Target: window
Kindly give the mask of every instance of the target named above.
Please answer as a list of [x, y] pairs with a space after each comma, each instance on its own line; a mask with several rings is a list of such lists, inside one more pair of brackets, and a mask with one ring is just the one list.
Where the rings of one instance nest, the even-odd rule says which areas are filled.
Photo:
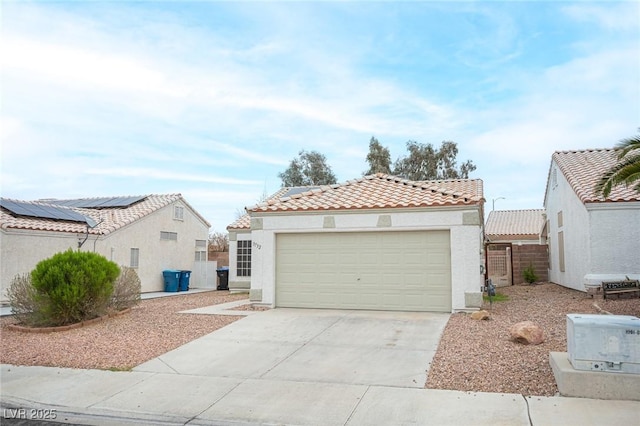
[[238, 240], [237, 243], [237, 276], [242, 277], [251, 277], [251, 240]]
[[195, 243], [195, 247], [204, 248], [208, 247], [207, 246], [207, 241], [205, 240], [196, 240]]
[[174, 205], [174, 220], [178, 220], [183, 221], [184, 219], [184, 208], [185, 207], [176, 205], [175, 207]]
[[138, 268], [139, 266], [139, 248], [131, 248], [130, 251], [130, 267], [133, 268]]
[[166, 240], [177, 241], [178, 234], [174, 232], [170, 232], [162, 231], [160, 233], [160, 239], [162, 240]]
[[195, 261], [198, 262], [204, 262], [208, 260], [207, 257], [207, 252], [205, 251], [196, 251], [195, 254]]
[[563, 213], [564, 212], [560, 211], [557, 213], [557, 217], [558, 227], [563, 227]]
[[554, 167], [552, 170], [551, 176], [551, 180], [552, 188], [554, 189], [556, 188], [558, 184], [557, 179], [557, 169]]

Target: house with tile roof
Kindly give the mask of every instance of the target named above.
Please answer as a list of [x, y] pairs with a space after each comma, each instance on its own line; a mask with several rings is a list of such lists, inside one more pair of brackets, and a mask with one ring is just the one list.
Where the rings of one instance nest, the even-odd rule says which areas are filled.
[[2, 198], [0, 202], [0, 230], [2, 299], [6, 300], [6, 290], [16, 275], [30, 272], [38, 262], [66, 249], [76, 249], [96, 252], [119, 264], [135, 268], [141, 281], [143, 292], [164, 291], [162, 271], [166, 269], [191, 270], [190, 285], [194, 287], [206, 285], [207, 238], [210, 225], [180, 194], [166, 194], [129, 197], [108, 197], [67, 200], [52, 199], [33, 201], [21, 201]]
[[625, 185], [615, 186], [606, 199], [596, 193], [594, 187], [603, 174], [617, 162], [617, 151], [613, 149], [593, 149], [574, 151], [559, 151], [552, 154], [544, 200], [547, 218], [543, 234], [547, 237], [550, 254], [549, 277], [550, 281], [585, 292], [585, 287], [598, 287], [603, 280], [623, 279], [627, 276], [634, 279], [640, 278], [640, 193]]
[[[231, 241], [243, 239], [250, 248], [250, 297], [253, 301], [276, 307], [322, 308], [446, 312], [478, 309], [482, 302], [482, 287], [484, 202], [482, 181], [478, 179], [416, 182], [382, 174], [376, 174], [338, 184], [291, 192], [287, 189], [264, 202], [247, 209], [247, 215], [228, 227]], [[238, 256], [236, 268], [242, 267]]]
[[548, 281], [548, 248], [545, 239], [542, 235], [545, 223], [546, 214], [544, 209], [527, 209], [523, 210], [515, 210], [493, 211], [489, 213], [485, 227], [487, 275], [497, 287], [525, 282], [523, 271], [531, 265], [539, 281]]

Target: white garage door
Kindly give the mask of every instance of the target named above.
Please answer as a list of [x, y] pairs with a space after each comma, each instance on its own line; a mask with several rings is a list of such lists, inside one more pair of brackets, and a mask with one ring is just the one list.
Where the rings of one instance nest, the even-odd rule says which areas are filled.
[[305, 234], [278, 234], [276, 242], [276, 306], [283, 307], [386, 310], [451, 312], [450, 236], [448, 231], [425, 231], [419, 232], [309, 233]]

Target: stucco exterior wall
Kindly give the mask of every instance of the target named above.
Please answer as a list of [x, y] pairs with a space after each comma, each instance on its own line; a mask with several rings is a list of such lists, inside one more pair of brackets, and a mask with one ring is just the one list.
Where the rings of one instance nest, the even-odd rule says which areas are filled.
[[[139, 266], [137, 270], [141, 283], [143, 292], [164, 291], [162, 269], [176, 269], [193, 270], [195, 263], [196, 240], [207, 240], [209, 227], [186, 205], [178, 201], [136, 221], [105, 236], [90, 235], [80, 250], [97, 252], [119, 265], [130, 266], [131, 248], [139, 248]], [[15, 274], [29, 273], [38, 262], [64, 250], [78, 248], [78, 241], [84, 239], [85, 235], [72, 234], [56, 232], [45, 232], [9, 229], [0, 231], [2, 260], [2, 298], [6, 301], [5, 290]], [[160, 240], [160, 231], [175, 232], [179, 235], [176, 241]], [[175, 204], [184, 206], [184, 220], [174, 220], [173, 214]]]
[[[577, 196], [556, 164], [552, 162], [552, 172], [556, 167], [557, 185], [553, 185], [553, 179], [549, 179], [545, 208], [549, 222], [548, 238], [549, 242], [550, 262], [549, 277], [550, 281], [577, 290], [584, 291], [583, 278], [589, 269], [591, 257], [589, 238], [589, 215], [584, 205]], [[564, 272], [560, 270], [559, 258], [560, 256], [558, 232], [563, 232], [564, 242], [564, 253], [565, 265]], [[562, 211], [562, 223], [560, 227], [558, 215]]]
[[9, 287], [12, 280], [16, 275], [28, 273], [35, 268], [38, 262], [55, 254], [70, 249], [78, 249], [78, 235], [73, 233], [63, 233], [25, 230], [19, 229], [1, 229], [0, 234], [0, 273], [1, 287], [0, 300], [7, 301], [6, 291]]
[[[252, 271], [251, 290], [252, 298], [259, 296], [259, 301], [273, 306], [275, 302], [275, 285], [276, 273], [275, 269], [276, 235], [280, 233], [311, 232], [339, 232], [437, 230], [450, 230], [451, 245], [452, 311], [463, 310], [468, 308], [465, 304], [465, 292], [479, 294], [483, 281], [480, 265], [482, 264], [482, 239], [481, 224], [483, 220], [478, 209], [435, 209], [396, 213], [382, 210], [363, 213], [342, 212], [281, 214], [254, 214], [252, 220]], [[478, 219], [469, 221], [473, 216]]]
[[610, 203], [586, 206], [590, 216], [590, 241], [591, 263], [587, 273], [599, 275], [603, 274], [607, 275], [614, 274], [626, 275], [630, 276], [640, 274], [640, 202], [626, 202], [622, 203]]

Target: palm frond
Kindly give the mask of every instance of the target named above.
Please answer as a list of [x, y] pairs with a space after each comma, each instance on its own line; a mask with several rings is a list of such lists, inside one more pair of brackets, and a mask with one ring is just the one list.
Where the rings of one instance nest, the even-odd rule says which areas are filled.
[[640, 151], [640, 135], [634, 137], [623, 139], [615, 146], [616, 150], [620, 149], [621, 150], [618, 155], [618, 159], [622, 159], [624, 157], [630, 152], [634, 150], [639, 149]]
[[[621, 140], [614, 148], [621, 151], [618, 154], [618, 163], [607, 171], [596, 184], [594, 188], [596, 194], [600, 194], [606, 199], [610, 194], [614, 186], [624, 184], [628, 186], [640, 181], [640, 135]], [[640, 193], [640, 182], [639, 183], [632, 188]]]

